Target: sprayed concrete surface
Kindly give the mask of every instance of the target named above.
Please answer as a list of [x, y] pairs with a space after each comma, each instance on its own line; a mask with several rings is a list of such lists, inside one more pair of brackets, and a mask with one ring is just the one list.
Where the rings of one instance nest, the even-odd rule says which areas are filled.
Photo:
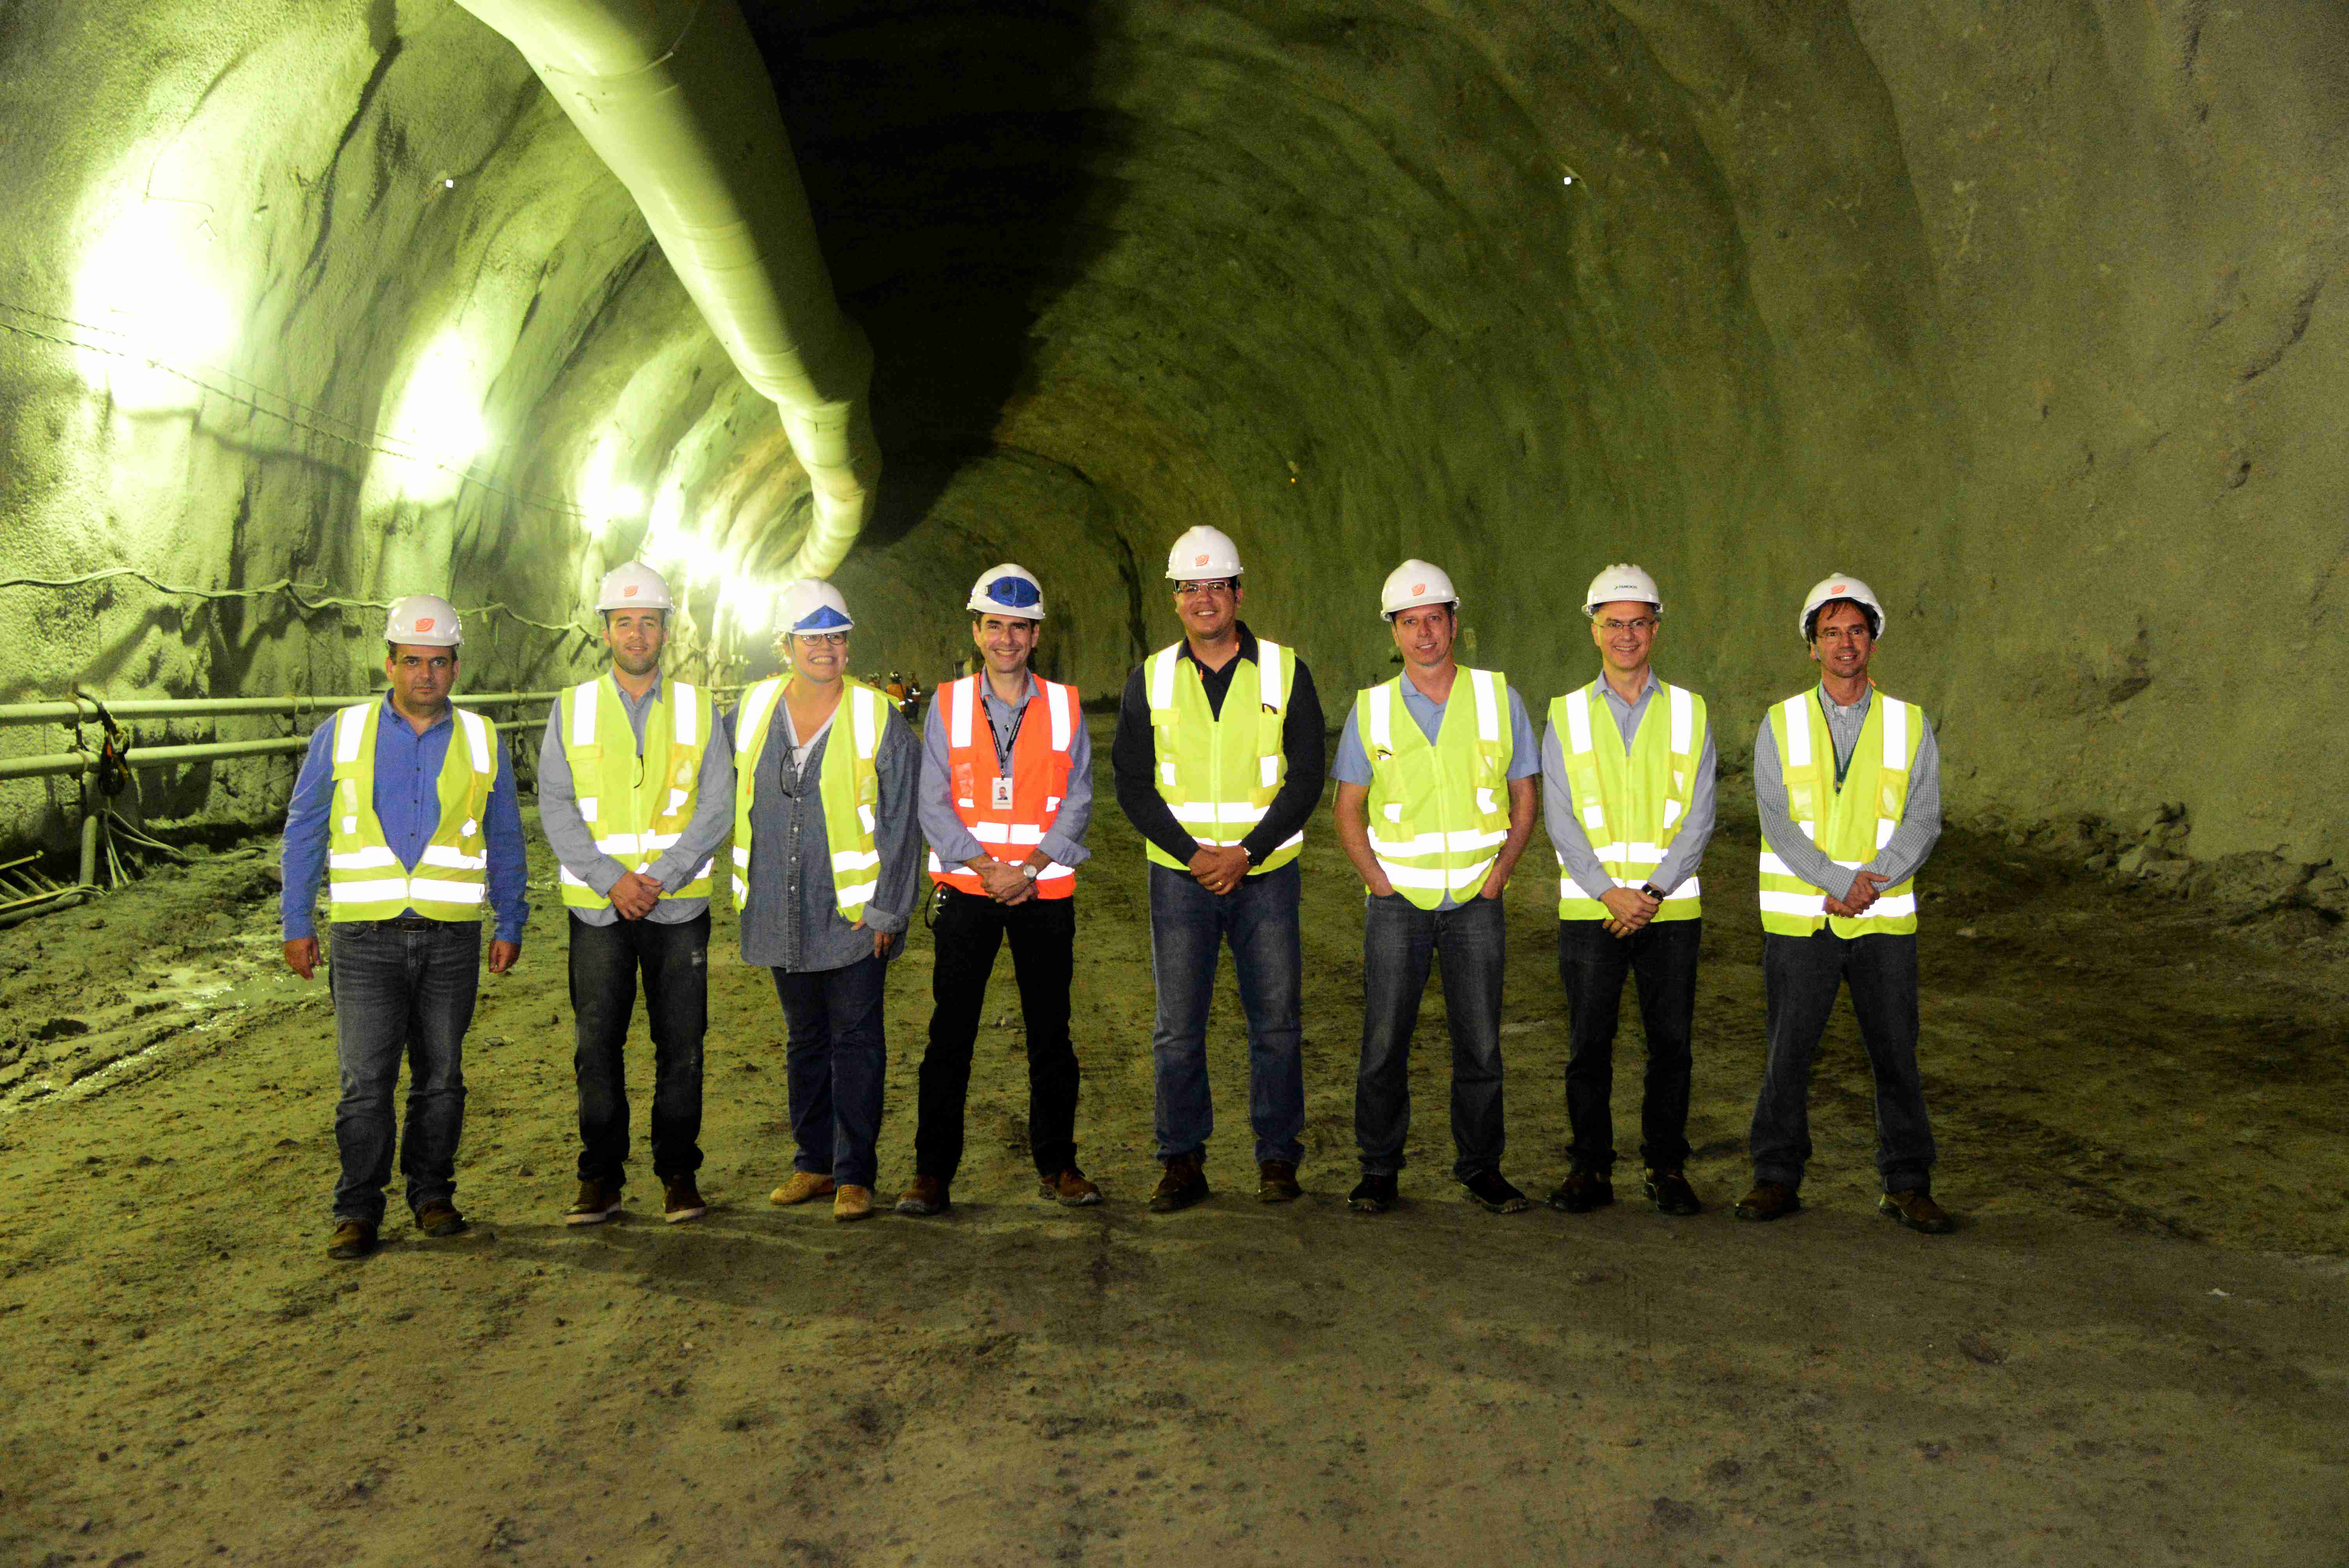
[[[46, 1563], [1362, 1563], [1506, 1562], [2337, 1564], [2349, 1530], [2349, 1287], [2340, 944], [2281, 913], [2244, 919], [2117, 889], [2027, 847], [1954, 833], [1925, 878], [1925, 1063], [1956, 1235], [1915, 1237], [1871, 1212], [1866, 1071], [1847, 1019], [1830, 1036], [1814, 1099], [1819, 1150], [1802, 1214], [1771, 1227], [1730, 1221], [1761, 1043], [1750, 825], [1735, 793], [1712, 861], [1692, 1131], [1703, 1216], [1669, 1222], [1633, 1199], [1593, 1216], [1481, 1214], [1446, 1180], [1440, 1005], [1423, 1024], [1404, 1207], [1377, 1220], [1345, 1212], [1360, 973], [1358, 896], [1324, 828], [1307, 851], [1307, 1198], [1285, 1209], [1253, 1201], [1234, 997], [1218, 1000], [1212, 1202], [1180, 1216], [1150, 1216], [1147, 941], [1138, 843], [1107, 808], [1082, 898], [1077, 989], [1081, 1155], [1111, 1201], [1083, 1212], [1039, 1204], [1027, 1171], [1017, 1011], [1001, 972], [981, 1042], [956, 1215], [850, 1225], [765, 1202], [788, 1163], [779, 1013], [765, 975], [728, 960], [714, 966], [702, 1222], [665, 1227], [641, 1156], [623, 1222], [567, 1231], [573, 1110], [559, 917], [536, 845], [539, 913], [515, 974], [490, 981], [472, 1036], [459, 1197], [473, 1233], [429, 1243], [395, 1212], [382, 1253], [357, 1266], [325, 1261], [335, 1074], [324, 993], [274, 972], [274, 890], [260, 843], [0, 936], [0, 1558]], [[1543, 1189], [1563, 1171], [1562, 1037], [1547, 880], [1535, 859], [1511, 892], [1509, 1171]], [[907, 1175], [929, 948], [920, 933], [893, 978], [884, 1195]], [[1628, 1132], [1638, 1025], [1628, 1010], [1617, 1123]]]

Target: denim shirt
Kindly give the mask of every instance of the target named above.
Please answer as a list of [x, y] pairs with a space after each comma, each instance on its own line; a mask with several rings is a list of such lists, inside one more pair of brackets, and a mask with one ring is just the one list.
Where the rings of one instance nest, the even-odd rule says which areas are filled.
[[840, 916], [831, 870], [831, 847], [819, 789], [825, 748], [844, 732], [836, 723], [810, 743], [801, 768], [790, 767], [794, 742], [786, 700], [779, 698], [758, 758], [747, 760], [740, 754], [740, 707], [726, 716], [724, 726], [738, 765], [757, 768], [750, 815], [750, 861], [743, 878], [753, 890], [741, 916], [740, 950], [744, 962], [800, 974], [842, 968], [872, 955], [874, 933], [903, 933], [908, 925], [924, 858], [916, 813], [921, 750], [908, 726], [893, 707], [887, 710], [874, 760], [879, 788], [874, 841], [881, 858], [877, 887], [863, 913], [863, 930]]

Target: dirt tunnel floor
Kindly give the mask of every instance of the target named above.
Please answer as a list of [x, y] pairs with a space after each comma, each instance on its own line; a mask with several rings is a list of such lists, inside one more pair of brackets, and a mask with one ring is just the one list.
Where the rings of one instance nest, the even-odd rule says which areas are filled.
[[[1080, 1212], [1038, 1204], [1027, 1169], [1019, 1026], [1005, 958], [981, 1045], [956, 1216], [850, 1226], [765, 1201], [789, 1164], [778, 1005], [719, 914], [705, 1125], [707, 1221], [665, 1227], [641, 1155], [625, 1222], [568, 1231], [573, 1112], [560, 906], [534, 841], [537, 913], [518, 971], [486, 985], [467, 1055], [471, 1092], [458, 1193], [473, 1233], [426, 1243], [395, 1202], [383, 1253], [358, 1266], [325, 1261], [336, 1075], [325, 994], [278, 971], [271, 843], [257, 842], [0, 938], [0, 1562], [711, 1563], [1339, 1562], [2322, 1563], [2349, 1562], [2349, 1336], [2341, 944], [2297, 911], [2233, 923], [1957, 834], [1926, 873], [1924, 1062], [1957, 1235], [1919, 1238], [1873, 1213], [1867, 1075], [1846, 1013], [1822, 1055], [1807, 1211], [1773, 1227], [1732, 1223], [1762, 1028], [1750, 805], [1711, 852], [1692, 1138], [1704, 1215], [1671, 1222], [1634, 1200], [1589, 1217], [1482, 1215], [1449, 1183], [1440, 1004], [1424, 1017], [1406, 1205], [1378, 1220], [1348, 1215], [1360, 894], [1319, 823], [1307, 861], [1308, 1197], [1285, 1209], [1254, 1202], [1236, 998], [1217, 1002], [1213, 1202], [1178, 1217], [1152, 1217], [1146, 909], [1138, 842], [1105, 799], [1080, 896], [1081, 1154], [1111, 1202]], [[1565, 1145], [1552, 862], [1539, 841], [1511, 895], [1509, 1172], [1537, 1192], [1561, 1174]], [[884, 1199], [906, 1177], [929, 950], [920, 932], [892, 980]], [[1627, 1006], [1618, 1135], [1636, 1143], [1637, 1013]], [[633, 1057], [640, 1137], [650, 1062], [640, 1027]]]

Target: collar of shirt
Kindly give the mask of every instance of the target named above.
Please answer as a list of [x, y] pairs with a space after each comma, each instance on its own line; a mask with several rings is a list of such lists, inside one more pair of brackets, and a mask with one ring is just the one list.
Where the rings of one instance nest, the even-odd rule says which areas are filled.
[[1864, 689], [1857, 701], [1847, 707], [1837, 704], [1821, 682], [1816, 689], [1819, 700], [1824, 710], [1830, 718], [1852, 719], [1864, 717], [1871, 701], [1874, 688], [1872, 685]]
[[1020, 712], [1040, 691], [1036, 677], [1031, 669], [1028, 674], [1028, 686], [1017, 703], [1006, 702], [996, 694], [989, 676], [984, 670], [978, 675], [979, 691], [988, 707], [991, 714], [998, 709], [1008, 715]]
[[616, 670], [607, 673], [626, 708], [633, 713], [645, 706], [660, 699], [663, 693], [663, 675], [657, 667], [650, 683], [642, 697], [631, 697], [626, 687], [618, 682]]
[[1661, 687], [1660, 681], [1651, 667], [1646, 671], [1646, 677], [1638, 699], [1629, 702], [1624, 700], [1612, 684], [1603, 673], [1593, 681], [1593, 687], [1617, 709], [1626, 713], [1635, 710]]
[[415, 730], [405, 715], [401, 714], [393, 701], [392, 694], [388, 691], [382, 702], [385, 712], [383, 723], [395, 723], [419, 739], [441, 726], [453, 724], [453, 704], [444, 703], [441, 713], [421, 731]]
[[1220, 671], [1211, 671], [1197, 660], [1186, 634], [1179, 646], [1178, 657], [1190, 659], [1200, 670], [1203, 679], [1211, 675], [1228, 675], [1239, 658], [1255, 662], [1258, 658], [1257, 639], [1245, 622], [1236, 622], [1238, 639], [1238, 658], [1226, 664]]

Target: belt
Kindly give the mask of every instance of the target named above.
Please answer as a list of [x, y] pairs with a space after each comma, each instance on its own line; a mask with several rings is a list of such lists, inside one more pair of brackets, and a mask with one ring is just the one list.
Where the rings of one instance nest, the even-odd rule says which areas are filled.
[[431, 931], [450, 923], [418, 914], [404, 914], [371, 923], [382, 928], [407, 931]]

